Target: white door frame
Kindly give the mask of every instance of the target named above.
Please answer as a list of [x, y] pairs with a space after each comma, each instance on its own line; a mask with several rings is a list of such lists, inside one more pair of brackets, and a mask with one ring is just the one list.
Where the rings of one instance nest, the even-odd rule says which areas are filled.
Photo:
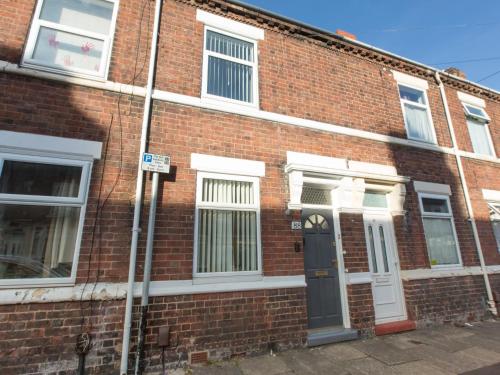
[[[394, 277], [394, 283], [398, 290], [397, 290], [402, 306], [402, 315], [399, 317], [393, 318], [395, 317], [377, 319], [375, 315], [375, 324], [380, 324], [397, 321], [402, 321], [407, 319], [407, 313], [405, 296], [401, 276], [400, 264], [397, 243], [395, 234], [393, 216], [386, 210], [367, 209], [365, 208], [363, 212], [363, 222], [365, 230], [365, 239], [370, 272], [373, 276], [372, 266], [373, 262], [371, 254], [369, 250], [369, 241], [368, 234], [366, 231], [366, 221], [371, 218], [378, 219], [385, 218], [387, 221], [388, 233], [392, 239], [387, 238], [386, 240], [392, 252], [393, 257]], [[375, 296], [373, 292], [374, 284], [375, 280], [372, 283], [372, 291], [374, 307], [375, 309]]]

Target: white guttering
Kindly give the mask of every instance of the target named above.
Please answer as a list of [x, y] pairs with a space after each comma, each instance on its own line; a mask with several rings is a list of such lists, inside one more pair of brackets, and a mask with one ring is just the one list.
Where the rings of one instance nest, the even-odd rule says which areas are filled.
[[152, 96], [155, 72], [156, 72], [156, 61], [162, 0], [156, 0], [153, 30], [147, 83], [140, 143], [140, 149], [138, 157], [137, 175], [133, 223], [128, 280], [127, 295], [124, 324], [121, 359], [120, 374], [127, 375], [129, 349], [130, 347], [130, 333], [131, 329], [134, 288], [138, 241], [140, 230], [140, 218], [142, 206], [144, 173], [142, 170], [142, 156], [146, 149], [147, 138], [150, 122]]
[[488, 298], [489, 310], [496, 316], [498, 315], [489, 280], [488, 274], [480, 241], [471, 201], [461, 158], [461, 154], [458, 148], [456, 137], [448, 104], [444, 86], [441, 80], [438, 71], [434, 75], [439, 86], [440, 92], [443, 102], [447, 123], [451, 137], [453, 149], [456, 157], [457, 165], [468, 212], [472, 228], [478, 255], [480, 262], [481, 272], [483, 276]]

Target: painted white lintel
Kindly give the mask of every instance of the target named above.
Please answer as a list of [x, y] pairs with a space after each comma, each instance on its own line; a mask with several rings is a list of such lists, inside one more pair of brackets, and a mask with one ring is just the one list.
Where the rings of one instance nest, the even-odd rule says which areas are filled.
[[205, 24], [205, 25], [213, 27], [251, 39], [260, 40], [264, 40], [264, 30], [244, 23], [233, 20], [229, 18], [220, 16], [197, 8], [196, 20]]
[[51, 136], [28, 133], [5, 131], [0, 130], [0, 150], [22, 153], [28, 150], [31, 152], [35, 151], [44, 153], [69, 155], [78, 156], [95, 159], [101, 159], [102, 143], [100, 142], [77, 139]]
[[500, 191], [494, 190], [482, 189], [483, 198], [487, 201], [490, 202], [500, 202]]
[[265, 177], [265, 163], [260, 161], [249, 160], [232, 158], [201, 154], [192, 153], [191, 156], [191, 168], [200, 171], [218, 173], [232, 174], [249, 176], [260, 177]]
[[427, 80], [423, 79], [403, 73], [398, 71], [392, 70], [393, 75], [395, 80], [400, 84], [418, 88], [423, 90], [427, 90], [429, 86]]
[[463, 92], [457, 91], [457, 95], [460, 101], [464, 103], [469, 104], [483, 108], [487, 107], [486, 106], [486, 103], [484, 99], [474, 96], [471, 95]]
[[446, 184], [442, 184], [426, 182], [422, 181], [413, 181], [415, 191], [421, 193], [439, 194], [448, 195], [452, 195], [450, 186]]

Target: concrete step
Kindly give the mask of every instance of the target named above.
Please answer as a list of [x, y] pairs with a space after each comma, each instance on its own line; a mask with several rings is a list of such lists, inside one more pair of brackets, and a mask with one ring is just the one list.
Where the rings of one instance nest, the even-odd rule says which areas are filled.
[[409, 320], [402, 320], [404, 321], [399, 321], [375, 325], [375, 334], [378, 336], [402, 332], [411, 331], [416, 329], [416, 325], [415, 321]]
[[307, 343], [309, 347], [312, 347], [327, 344], [340, 342], [354, 340], [359, 338], [359, 331], [354, 329], [346, 329], [342, 327], [338, 327], [328, 328], [311, 330], [308, 332]]

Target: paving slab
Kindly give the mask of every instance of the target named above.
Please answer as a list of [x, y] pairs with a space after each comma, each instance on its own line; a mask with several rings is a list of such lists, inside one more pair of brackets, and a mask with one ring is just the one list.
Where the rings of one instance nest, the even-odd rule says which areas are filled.
[[352, 374], [375, 375], [395, 375], [396, 373], [392, 367], [388, 366], [381, 362], [373, 358], [368, 357], [351, 361], [349, 365], [345, 370]]
[[343, 368], [342, 364], [349, 361], [333, 361], [330, 357], [319, 350], [310, 350], [287, 352], [282, 354], [282, 357], [291, 371], [296, 374], [313, 375], [328, 375], [332, 374], [343, 373]]
[[380, 339], [376, 340], [373, 339], [353, 344], [356, 349], [382, 362], [387, 365], [395, 365], [415, 361], [422, 359], [412, 350], [403, 350], [394, 345], [389, 342]]
[[471, 348], [467, 349], [457, 352], [456, 355], [464, 356], [469, 359], [471, 363], [477, 364], [481, 367], [492, 365], [500, 362], [500, 354], [496, 352], [484, 348], [476, 347]]
[[392, 368], [396, 374], [401, 375], [455, 375], [455, 373], [450, 371], [445, 370], [431, 364], [426, 361], [415, 361], [417, 362], [412, 362], [394, 366]]
[[[190, 370], [192, 375], [243, 375], [243, 373], [237, 365], [237, 364], [231, 361], [232, 362], [222, 362], [214, 364], [207, 366], [194, 367]], [[185, 372], [188, 374], [190, 372]]]
[[288, 372], [288, 373], [292, 372], [290, 370], [281, 356], [261, 355], [263, 356], [251, 357], [242, 359], [238, 361], [238, 366], [241, 370], [244, 375], [280, 375]]
[[355, 348], [350, 344], [332, 344], [334, 345], [329, 345], [318, 348], [319, 353], [326, 356], [328, 360], [334, 362], [350, 360], [358, 359], [363, 358], [368, 355], [364, 353]]

